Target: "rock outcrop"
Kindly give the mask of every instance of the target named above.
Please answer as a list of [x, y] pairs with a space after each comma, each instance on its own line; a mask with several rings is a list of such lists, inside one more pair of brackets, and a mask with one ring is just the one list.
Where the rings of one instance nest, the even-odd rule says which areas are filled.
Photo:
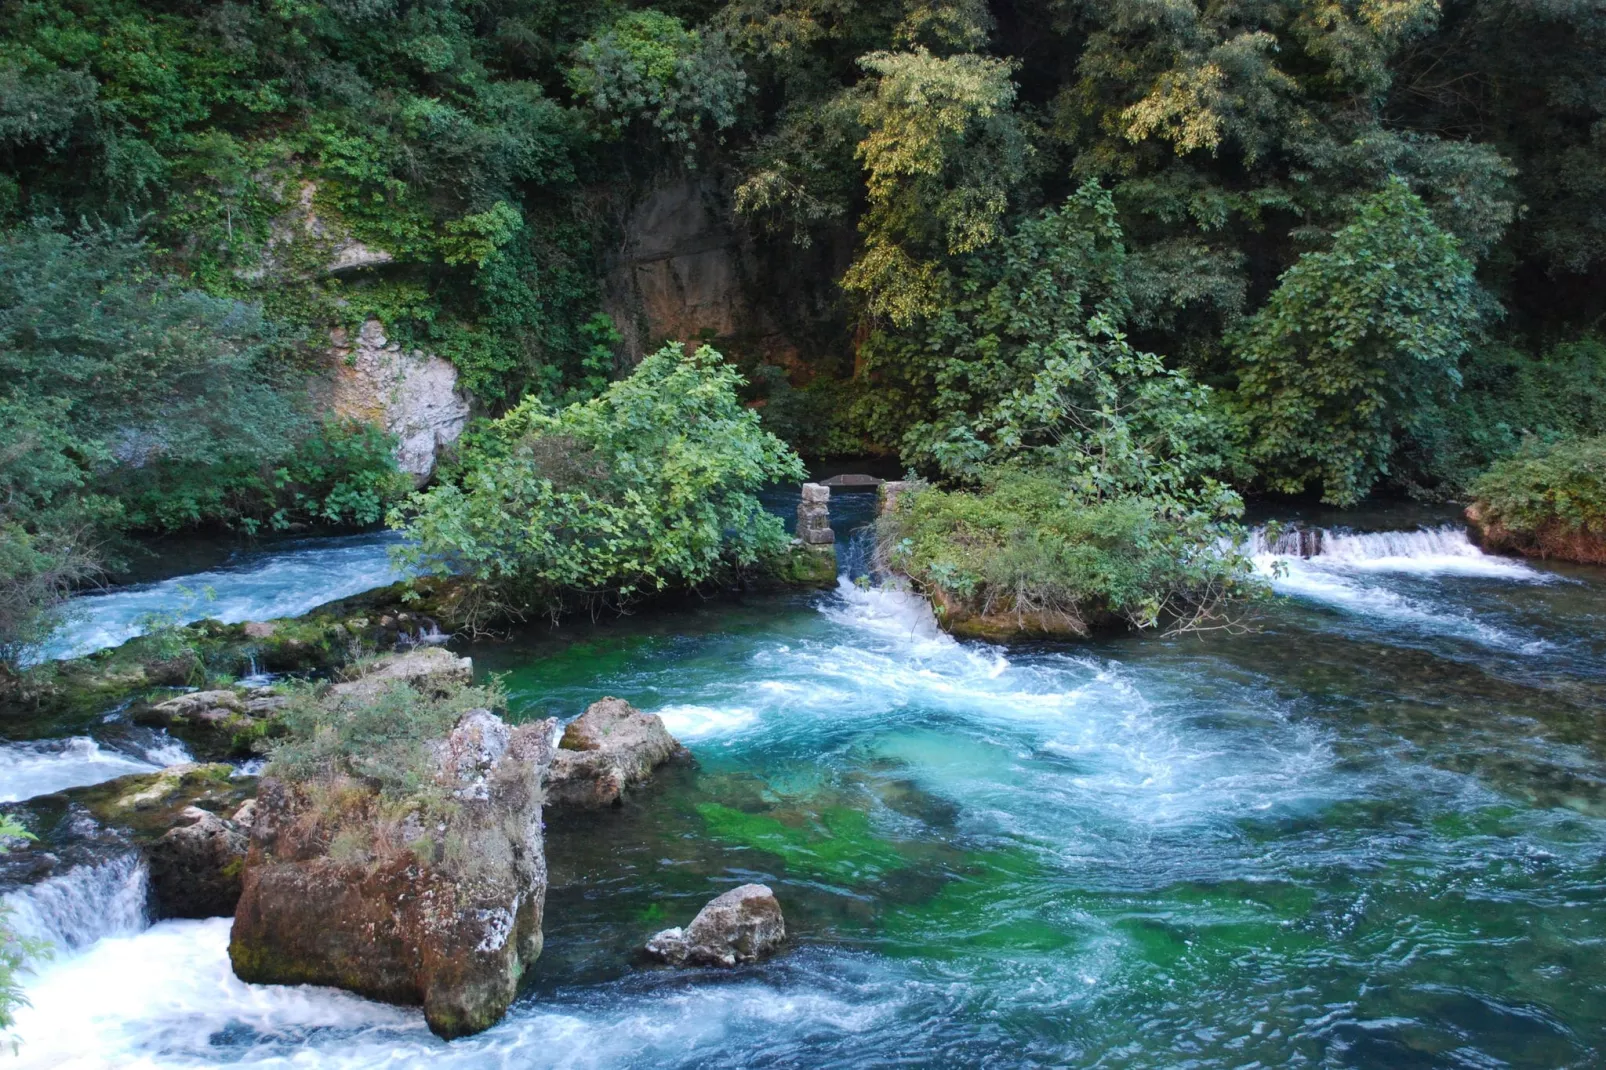
[[658, 715], [641, 713], [619, 698], [607, 697], [593, 704], [564, 730], [546, 782], [547, 801], [550, 806], [595, 809], [622, 804], [625, 793], [650, 778], [656, 768], [668, 761], [689, 759], [689, 753], [672, 737]]
[[1524, 556], [1599, 565], [1606, 564], [1606, 537], [1586, 529], [1555, 522], [1533, 531], [1515, 530], [1502, 521], [1486, 503], [1473, 502], [1464, 512], [1473, 540], [1489, 553], [1519, 554]]
[[742, 962], [754, 961], [774, 951], [785, 939], [785, 924], [780, 906], [769, 886], [748, 884], [726, 892], [705, 905], [688, 927], [663, 930], [653, 936], [646, 945], [647, 952], [675, 965], [694, 964], [730, 967]]
[[[239, 810], [233, 821], [193, 805], [181, 810], [177, 823], [146, 851], [156, 914], [166, 918], [201, 918], [234, 914], [241, 890], [241, 874], [248, 846], [246, 829], [241, 827]], [[253, 806], [248, 802], [241, 810]]]
[[332, 691], [338, 695], [352, 697], [374, 696], [398, 682], [424, 692], [440, 692], [454, 685], [470, 683], [472, 679], [472, 659], [455, 655], [443, 648], [430, 646], [382, 656], [372, 661], [348, 668], [346, 681], [333, 685]]
[[542, 781], [552, 760], [553, 720], [511, 728], [488, 710], [470, 710], [436, 749], [437, 775], [430, 802], [403, 808], [354, 782], [300, 784], [265, 778], [258, 795], [229, 951], [235, 974], [253, 983], [333, 985], [382, 1001], [421, 1006], [431, 1030], [446, 1038], [478, 1032], [498, 1021], [513, 998], [521, 972], [540, 954], [547, 874], [543, 850]]
[[469, 403], [457, 389], [457, 371], [450, 361], [418, 351], [407, 352], [387, 339], [380, 321], [370, 319], [363, 324], [354, 341], [342, 328], [333, 333], [331, 351], [333, 375], [330, 406], [338, 415], [379, 425], [398, 439], [396, 455], [398, 465], [421, 486], [433, 473], [438, 450], [457, 441], [469, 417]]

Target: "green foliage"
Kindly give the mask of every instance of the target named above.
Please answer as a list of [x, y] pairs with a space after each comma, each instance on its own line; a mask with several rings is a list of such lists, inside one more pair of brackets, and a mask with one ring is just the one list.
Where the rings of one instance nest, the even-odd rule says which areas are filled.
[[1009, 62], [971, 54], [940, 58], [922, 49], [905, 53], [874, 52], [858, 61], [873, 78], [859, 105], [859, 121], [867, 132], [855, 151], [864, 168], [869, 209], [859, 225], [865, 236], [864, 247], [841, 281], [845, 290], [862, 295], [869, 313], [906, 328], [919, 317], [940, 313], [950, 293], [944, 256], [973, 252], [997, 240], [1013, 187], [1025, 177], [1030, 154], [1025, 128], [1012, 109], [1016, 91]]
[[625, 12], [580, 44], [565, 77], [570, 90], [596, 113], [606, 128], [617, 135], [639, 119], [650, 123], [660, 137], [683, 151], [685, 160], [691, 164], [690, 141], [704, 126], [723, 131], [733, 125], [747, 80], [720, 34], [688, 30], [679, 19], [650, 8]]
[[939, 612], [955, 618], [981, 616], [1024, 623], [1029, 629], [1080, 634], [1111, 621], [1142, 629], [1165, 624], [1172, 631], [1196, 630], [1230, 624], [1227, 613], [1234, 599], [1257, 590], [1248, 561], [1222, 548], [1230, 531], [1202, 515], [1179, 517], [1161, 502], [1131, 495], [1089, 501], [1076, 495], [1048, 473], [996, 472], [980, 492], [925, 490], [900, 498], [897, 509], [881, 518], [877, 533], [891, 563], [931, 596]]
[[261, 529], [284, 530], [298, 524], [368, 527], [382, 522], [388, 508], [412, 490], [411, 478], [397, 469], [393, 454], [394, 438], [370, 423], [330, 419], [308, 428], [308, 436], [292, 445], [288, 454], [222, 456], [211, 463], [178, 465], [153, 462], [131, 471], [121, 472], [110, 486], [123, 504], [125, 522], [139, 529], [174, 530], [205, 523], [224, 523], [253, 533]]
[[1495, 461], [1518, 452], [1525, 444], [1545, 445], [1570, 437], [1588, 437], [1606, 434], [1606, 343], [1592, 337], [1554, 346], [1535, 355], [1506, 343], [1477, 346], [1462, 359], [1462, 388], [1454, 400], [1422, 421], [1413, 431], [1393, 466], [1394, 479], [1415, 495], [1432, 499], [1464, 495], [1473, 479]]
[[437, 762], [431, 745], [447, 735], [463, 713], [471, 709], [505, 710], [507, 698], [495, 681], [483, 686], [431, 681], [430, 688], [415, 688], [402, 681], [390, 681], [383, 686], [338, 693], [326, 683], [296, 685], [289, 690], [290, 700], [275, 718], [283, 736], [272, 744], [266, 774], [294, 782], [336, 782], [349, 778], [366, 783], [387, 799], [395, 801], [431, 797]]
[[[4, 923], [5, 907], [0, 905], [0, 1042], [14, 1025], [16, 1008], [28, 1005], [19, 980], [19, 974], [27, 971], [29, 962], [45, 950], [32, 942], [18, 938]], [[0, 854], [6, 853], [9, 840], [36, 838], [10, 815], [0, 815]]]
[[1209, 392], [1132, 345], [1119, 328], [1131, 311], [1124, 237], [1108, 192], [1089, 182], [1063, 206], [1027, 219], [992, 251], [968, 261], [957, 300], [910, 332], [880, 332], [865, 347], [864, 370], [876, 385], [860, 408], [872, 436], [897, 438], [905, 458], [954, 478], [974, 480], [988, 468], [1009, 462], [1052, 466], [1084, 497], [1129, 493], [1179, 499], [1208, 472], [1224, 470], [1230, 435], [1210, 404]]
[[556, 614], [569, 596], [614, 604], [673, 586], [695, 586], [731, 566], [749, 566], [783, 549], [787, 541], [780, 520], [763, 509], [754, 494], [768, 482], [804, 477], [800, 461], [737, 400], [740, 376], [707, 346], [690, 355], [674, 343], [644, 359], [629, 378], [613, 383], [601, 396], [553, 411], [532, 396], [491, 426], [468, 461], [460, 484], [442, 484], [414, 497], [392, 517], [411, 537], [406, 555], [424, 570], [470, 578], [486, 596], [488, 613], [537, 606]]
[[1367, 494], [1387, 468], [1402, 435], [1416, 427], [1459, 386], [1458, 365], [1479, 323], [1478, 293], [1470, 262], [1458, 251], [1456, 240], [1435, 226], [1422, 201], [1399, 180], [1392, 180], [1363, 206], [1357, 220], [1337, 233], [1329, 250], [1305, 254], [1283, 277], [1268, 303], [1235, 338], [1242, 365], [1239, 400], [1255, 433], [1251, 454], [1271, 488], [1292, 493], [1319, 483], [1325, 501], [1349, 505]]
[[1473, 482], [1471, 490], [1482, 523], [1497, 527], [1525, 542], [1546, 549], [1579, 537], [1599, 544], [1606, 540], [1606, 436], [1590, 438], [1565, 440], [1544, 445], [1532, 443], [1513, 456], [1497, 462]]

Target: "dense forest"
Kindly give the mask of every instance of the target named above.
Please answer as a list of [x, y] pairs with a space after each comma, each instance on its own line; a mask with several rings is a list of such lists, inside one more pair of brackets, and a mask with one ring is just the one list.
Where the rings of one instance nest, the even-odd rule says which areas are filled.
[[[654, 6], [538, 0], [11, 0], [0, 11], [0, 635], [10, 658], [38, 636], [41, 611], [115, 560], [117, 534], [213, 525], [265, 530], [308, 524], [407, 524], [439, 561], [494, 562], [489, 573], [596, 590], [699, 580], [733, 529], [738, 556], [777, 537], [720, 489], [801, 474], [781, 440], [805, 458], [882, 453], [941, 486], [899, 542], [910, 569], [954, 590], [1009, 589], [1031, 605], [1072, 605], [1093, 589], [1103, 607], [1141, 625], [1165, 610], [1202, 613], [1234, 573], [1230, 562], [1199, 557], [1252, 494], [1304, 494], [1343, 506], [1377, 493], [1464, 500], [1481, 477], [1529, 523], [1602, 524], [1606, 401], [1606, 10], [1581, 0], [1293, 0], [1289, 2], [674, 0]], [[369, 322], [454, 366], [477, 420], [429, 490], [412, 497], [380, 430], [333, 417], [306, 386], [329, 360], [330, 334]], [[619, 285], [621, 250], [641, 238], [641, 204], [678, 184], [709, 200], [740, 252], [744, 313], [665, 335]], [[577, 517], [678, 533], [670, 545], [555, 550], [521, 570], [514, 532], [495, 535], [496, 501], [541, 516], [556, 500]], [[674, 420], [718, 423], [654, 482], [639, 476]], [[983, 561], [942, 542], [964, 526], [1001, 533]], [[666, 385], [690, 374], [714, 385], [708, 397]], [[680, 407], [653, 416], [654, 390]]]

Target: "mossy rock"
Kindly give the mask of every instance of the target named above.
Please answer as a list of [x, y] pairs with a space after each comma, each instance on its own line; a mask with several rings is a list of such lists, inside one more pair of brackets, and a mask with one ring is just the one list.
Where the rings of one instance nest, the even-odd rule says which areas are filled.
[[825, 589], [835, 588], [838, 576], [838, 564], [834, 545], [816, 546], [794, 542], [792, 546], [767, 567], [767, 577], [777, 586]]
[[256, 777], [236, 777], [232, 766], [222, 763], [183, 763], [154, 773], [130, 775], [87, 788], [74, 789], [65, 794], [85, 806], [96, 819], [106, 825], [131, 831], [136, 842], [156, 840], [172, 828], [181, 812], [190, 806], [225, 815], [231, 814], [256, 792]]

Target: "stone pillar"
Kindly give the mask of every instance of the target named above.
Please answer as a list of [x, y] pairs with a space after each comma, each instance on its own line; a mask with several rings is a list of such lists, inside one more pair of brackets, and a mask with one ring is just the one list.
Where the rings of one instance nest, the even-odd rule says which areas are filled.
[[806, 546], [825, 546], [834, 545], [835, 536], [830, 526], [829, 507], [830, 487], [815, 483], [805, 483], [802, 487], [802, 499], [798, 509], [797, 536]]
[[881, 484], [878, 490], [878, 504], [877, 515], [883, 515], [893, 511], [897, 505], [897, 501], [900, 495], [914, 488], [917, 484], [912, 481], [888, 481]]

